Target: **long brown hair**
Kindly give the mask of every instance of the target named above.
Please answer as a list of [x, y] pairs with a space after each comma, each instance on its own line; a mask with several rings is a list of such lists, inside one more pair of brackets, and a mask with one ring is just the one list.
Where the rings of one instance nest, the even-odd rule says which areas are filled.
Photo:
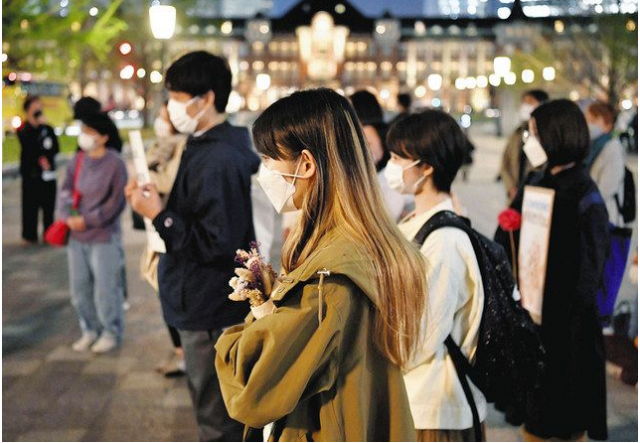
[[388, 213], [380, 190], [374, 166], [355, 112], [348, 100], [330, 89], [322, 88], [297, 92], [276, 102], [266, 109], [253, 125], [254, 141], [259, 153], [277, 160], [296, 160], [306, 148], [316, 161], [317, 172], [302, 205], [302, 215], [297, 226], [289, 236], [283, 248], [282, 263], [285, 271], [290, 272], [302, 264], [318, 246], [324, 234], [334, 228], [359, 245], [361, 254], [370, 258], [370, 273], [377, 282], [376, 307], [376, 342], [383, 355], [396, 364], [403, 365], [410, 357], [417, 345], [426, 296], [426, 270], [422, 253], [405, 239]]

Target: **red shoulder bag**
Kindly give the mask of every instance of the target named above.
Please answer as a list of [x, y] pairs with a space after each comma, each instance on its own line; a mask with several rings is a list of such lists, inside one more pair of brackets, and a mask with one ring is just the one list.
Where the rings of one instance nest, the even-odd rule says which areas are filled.
[[[68, 243], [69, 229], [65, 220], [57, 220], [45, 231], [44, 239], [49, 245], [56, 247], [63, 247]], [[79, 207], [80, 198], [80, 194], [77, 189], [84, 153], [80, 152], [75, 166], [74, 175], [74, 182], [72, 192], [72, 210], [77, 211]]]

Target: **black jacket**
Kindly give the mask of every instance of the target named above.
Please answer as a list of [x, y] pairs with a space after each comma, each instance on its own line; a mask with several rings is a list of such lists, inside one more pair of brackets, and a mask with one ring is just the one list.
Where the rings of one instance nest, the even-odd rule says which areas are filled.
[[236, 265], [234, 259], [236, 249], [248, 249], [255, 238], [252, 216], [251, 195], [251, 177], [258, 169], [260, 160], [252, 149], [248, 130], [225, 122], [196, 137], [189, 137], [166, 208], [152, 222], [167, 245], [167, 253], [161, 257], [158, 270], [159, 290], [165, 320], [171, 326], [185, 330], [205, 330], [218, 329], [240, 323], [249, 311], [249, 304], [230, 301], [227, 296], [233, 291], [228, 283], [233, 276]]
[[[555, 190], [542, 315], [541, 335], [546, 351], [546, 372], [541, 391], [532, 410], [539, 411], [536, 416], [527, 417], [525, 425], [528, 431], [542, 438], [557, 437], [567, 440], [573, 433], [587, 431], [590, 439], [601, 440], [607, 438], [605, 368], [604, 343], [596, 305], [596, 292], [601, 286], [609, 245], [608, 213], [595, 184], [584, 167], [573, 167], [554, 176], [548, 173], [531, 173], [527, 180], [528, 184], [539, 186]], [[498, 228], [495, 239], [509, 251], [509, 235]], [[521, 212], [523, 192], [522, 188], [510, 207]]]
[[41, 125], [36, 128], [27, 122], [23, 127], [19, 129], [17, 133], [21, 147], [20, 160], [20, 173], [23, 178], [40, 179], [43, 172], [38, 160], [42, 156], [46, 157], [51, 166], [51, 170], [56, 170], [55, 157], [59, 152], [59, 146], [57, 137], [52, 127], [47, 125]]

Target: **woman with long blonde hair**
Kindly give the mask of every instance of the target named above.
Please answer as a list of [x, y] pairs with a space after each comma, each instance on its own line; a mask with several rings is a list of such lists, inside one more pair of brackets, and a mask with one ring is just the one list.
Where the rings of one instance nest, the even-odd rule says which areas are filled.
[[420, 252], [406, 241], [385, 209], [374, 166], [356, 115], [348, 100], [328, 88], [297, 92], [271, 105], [255, 122], [253, 128], [254, 141], [263, 158], [259, 179], [271, 201], [279, 212], [302, 209], [302, 217], [284, 245], [282, 259], [284, 275], [269, 302], [275, 305], [271, 314], [249, 316], [245, 324], [227, 330], [217, 343], [216, 366], [223, 394], [230, 416], [251, 428], [259, 428], [275, 422], [269, 438], [274, 441], [412, 441], [416, 438], [401, 370], [416, 348], [426, 291], [424, 263]]

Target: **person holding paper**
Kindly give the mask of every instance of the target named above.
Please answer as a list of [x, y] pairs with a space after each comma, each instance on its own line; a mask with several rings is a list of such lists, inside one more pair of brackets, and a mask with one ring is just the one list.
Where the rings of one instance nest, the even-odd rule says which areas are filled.
[[[584, 163], [589, 151], [589, 130], [584, 116], [577, 105], [568, 100], [555, 100], [539, 106], [531, 115], [524, 151], [532, 165], [543, 170], [529, 175], [526, 184], [553, 190], [555, 194], [552, 210], [548, 254], [546, 262], [540, 332], [546, 350], [545, 377], [535, 404], [538, 414], [526, 417], [524, 431], [525, 441], [545, 441], [549, 439], [576, 441], [588, 437], [595, 440], [607, 439], [604, 343], [596, 307], [596, 292], [601, 287], [609, 240], [608, 217], [606, 206]], [[508, 251], [510, 247], [509, 234], [499, 229], [495, 237]], [[511, 207], [521, 213], [525, 187], [521, 187]], [[529, 222], [523, 213], [523, 225]]]
[[[67, 249], [72, 302], [78, 314], [82, 335], [72, 346], [73, 350], [80, 352], [90, 350], [95, 353], [106, 353], [116, 348], [122, 343], [124, 328], [124, 288], [123, 279], [124, 259], [122, 248], [120, 217], [126, 205], [123, 190], [127, 180], [127, 172], [125, 164], [116, 151], [107, 148], [111, 125], [109, 117], [103, 113], [83, 115], [82, 129], [77, 141], [83, 152], [77, 154], [69, 164], [58, 202], [58, 214], [60, 219], [65, 220], [71, 232]], [[78, 211], [70, 209], [75, 191], [80, 197]], [[78, 176], [74, 174], [79, 161]]]
[[258, 169], [260, 160], [252, 149], [249, 130], [231, 125], [227, 120], [225, 110], [231, 90], [232, 75], [226, 60], [203, 50], [184, 55], [170, 66], [165, 77], [170, 99], [167, 108], [172, 125], [183, 134], [188, 134], [187, 142], [167, 205], [163, 208], [157, 188], [151, 184], [140, 188], [134, 180], [127, 186], [126, 193], [135, 212], [150, 219], [166, 246], [166, 254], [162, 254], [158, 266], [159, 293], [165, 322], [178, 330], [185, 358], [188, 382], [201, 441], [242, 441], [243, 426], [230, 418], [224, 405], [214, 365], [215, 355], [214, 345], [224, 328], [242, 322], [249, 311], [248, 306], [228, 300], [229, 281], [234, 275], [236, 249], [248, 249], [255, 239], [251, 200], [251, 177]]
[[57, 188], [56, 181], [56, 166], [55, 157], [59, 151], [58, 139], [52, 127], [46, 124], [44, 119], [42, 102], [38, 96], [27, 96], [24, 101], [23, 106], [26, 121], [17, 133], [21, 148], [20, 157], [20, 173], [22, 180], [22, 239], [25, 244], [34, 244], [38, 242], [38, 222], [40, 209], [43, 214], [43, 233], [53, 222]]

